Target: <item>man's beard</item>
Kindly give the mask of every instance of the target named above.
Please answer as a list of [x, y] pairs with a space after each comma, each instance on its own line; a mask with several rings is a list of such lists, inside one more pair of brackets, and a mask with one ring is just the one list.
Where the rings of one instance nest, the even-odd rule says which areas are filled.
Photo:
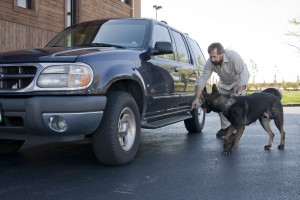
[[213, 65], [217, 66], [221, 66], [223, 62], [223, 59], [221, 59], [221, 60], [217, 62], [215, 61], [210, 61], [214, 64]]

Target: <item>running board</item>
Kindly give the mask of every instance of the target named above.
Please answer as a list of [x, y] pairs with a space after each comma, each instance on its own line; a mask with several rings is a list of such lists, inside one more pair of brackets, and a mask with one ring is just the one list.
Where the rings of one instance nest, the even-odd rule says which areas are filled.
[[172, 117], [157, 121], [149, 123], [144, 123], [142, 124], [142, 128], [150, 129], [154, 129], [162, 127], [168, 125], [176, 123], [192, 117], [192, 115], [188, 113], [189, 114], [184, 114]]

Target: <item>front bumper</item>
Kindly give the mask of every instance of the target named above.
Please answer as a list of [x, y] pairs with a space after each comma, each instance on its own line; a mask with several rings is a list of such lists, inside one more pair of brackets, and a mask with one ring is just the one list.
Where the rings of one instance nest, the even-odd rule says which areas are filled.
[[[22, 98], [0, 98], [1, 119], [0, 126], [0, 139], [27, 139], [31, 136], [60, 136], [64, 137], [69, 136], [82, 136], [91, 134], [99, 127], [106, 103], [106, 97], [104, 96], [47, 96], [40, 97]], [[50, 118], [54, 116], [64, 119], [67, 126], [64, 130], [57, 131], [51, 127]]]

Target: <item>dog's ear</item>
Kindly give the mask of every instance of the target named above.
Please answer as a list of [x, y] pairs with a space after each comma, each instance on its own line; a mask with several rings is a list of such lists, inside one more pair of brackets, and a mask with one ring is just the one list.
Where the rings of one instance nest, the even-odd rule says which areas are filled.
[[203, 95], [206, 95], [207, 93], [206, 87], [205, 87], [202, 92]]
[[205, 100], [206, 100], [208, 95], [206, 87], [202, 90], [202, 94]]
[[202, 94], [204, 98], [204, 103], [203, 101], [201, 106], [204, 111], [205, 109], [205, 113], [207, 111], [207, 107], [206, 102], [208, 94], [206, 88], [206, 87], [202, 90]]
[[213, 84], [212, 89], [212, 93], [214, 93], [218, 94], [219, 92], [218, 88], [217, 88], [216, 84]]

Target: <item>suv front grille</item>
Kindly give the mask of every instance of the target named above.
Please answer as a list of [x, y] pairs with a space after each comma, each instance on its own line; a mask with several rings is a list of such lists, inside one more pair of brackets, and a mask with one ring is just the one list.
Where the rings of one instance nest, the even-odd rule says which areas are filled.
[[0, 66], [0, 89], [9, 89], [13, 90], [17, 89], [21, 89], [25, 88], [30, 85], [34, 78], [37, 71], [37, 68], [34, 66]]

